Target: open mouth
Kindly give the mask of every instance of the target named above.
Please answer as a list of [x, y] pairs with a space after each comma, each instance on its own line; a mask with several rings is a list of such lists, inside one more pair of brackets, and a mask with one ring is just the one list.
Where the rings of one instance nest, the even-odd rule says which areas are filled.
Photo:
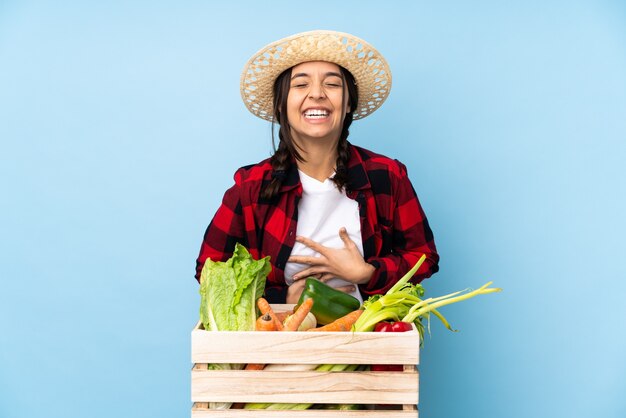
[[321, 109], [307, 109], [303, 114], [306, 119], [315, 120], [323, 119], [328, 117], [331, 113], [327, 110]]

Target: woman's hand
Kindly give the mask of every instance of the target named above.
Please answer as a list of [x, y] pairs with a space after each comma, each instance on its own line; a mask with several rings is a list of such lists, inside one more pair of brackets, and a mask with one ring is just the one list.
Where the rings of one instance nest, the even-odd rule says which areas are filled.
[[294, 283], [289, 286], [287, 290], [286, 301], [287, 304], [297, 304], [302, 292], [303, 292], [306, 281], [304, 280], [295, 280]]
[[359, 251], [356, 245], [350, 238], [345, 228], [339, 229], [339, 235], [344, 243], [344, 248], [336, 249], [326, 247], [314, 241], [304, 237], [296, 237], [296, 241], [305, 245], [320, 254], [319, 257], [305, 256], [290, 256], [289, 262], [304, 264], [310, 266], [294, 275], [294, 285], [299, 282], [303, 282], [303, 280], [298, 280], [311, 276], [315, 276], [324, 282], [333, 278], [340, 278], [355, 284], [363, 284], [368, 282], [375, 271], [375, 267], [365, 261]]

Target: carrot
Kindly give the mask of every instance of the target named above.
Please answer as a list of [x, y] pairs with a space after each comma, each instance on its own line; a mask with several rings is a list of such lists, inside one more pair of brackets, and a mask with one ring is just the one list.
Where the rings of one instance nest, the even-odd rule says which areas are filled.
[[276, 325], [270, 314], [268, 313], [262, 315], [257, 319], [256, 324], [256, 330], [259, 331], [275, 331], [276, 329]]
[[271, 307], [267, 300], [261, 297], [257, 301], [257, 305], [263, 315], [268, 314], [270, 315], [275, 323], [276, 327], [276, 330], [282, 331], [283, 329], [283, 325], [274, 312]]
[[351, 312], [324, 326], [317, 328], [313, 328], [306, 331], [329, 331], [334, 332], [349, 331], [364, 311], [360, 309]]
[[[276, 329], [275, 323], [270, 314], [269, 313], [265, 313], [258, 318], [256, 322], [256, 331], [275, 331]], [[247, 364], [244, 370], [263, 370], [266, 364], [257, 364], [251, 363]]]
[[304, 320], [309, 312], [310, 312], [314, 302], [312, 298], [310, 298], [303, 301], [298, 308], [293, 314], [286, 318], [284, 326], [284, 331], [296, 331], [300, 325]]

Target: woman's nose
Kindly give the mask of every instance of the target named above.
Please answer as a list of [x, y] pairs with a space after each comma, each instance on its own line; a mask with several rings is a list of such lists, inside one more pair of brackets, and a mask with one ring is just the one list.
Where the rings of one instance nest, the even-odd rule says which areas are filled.
[[324, 98], [326, 97], [324, 89], [322, 84], [320, 83], [313, 83], [310, 90], [309, 95], [310, 98], [315, 99], [319, 99]]

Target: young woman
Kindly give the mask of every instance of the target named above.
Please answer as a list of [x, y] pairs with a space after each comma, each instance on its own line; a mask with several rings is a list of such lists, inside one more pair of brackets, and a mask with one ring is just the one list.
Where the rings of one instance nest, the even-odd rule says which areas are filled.
[[363, 300], [364, 296], [385, 292], [425, 254], [426, 260], [412, 279], [418, 282], [438, 271], [438, 256], [430, 227], [402, 163], [351, 144], [347, 140], [351, 123], [372, 113], [384, 102], [391, 86], [391, 74], [383, 57], [368, 43], [349, 34], [330, 31], [314, 31], [294, 35], [268, 45], [255, 54], [245, 66], [241, 80], [241, 93], [245, 104], [252, 113], [277, 125], [279, 142], [272, 157], [257, 164], [240, 168], [234, 175], [235, 183], [225, 194], [221, 205], [206, 231], [197, 261], [196, 276], [198, 280], [205, 260], [224, 261], [230, 258], [237, 242], [245, 246], [256, 259], [270, 255], [272, 269], [266, 284], [266, 298], [272, 303], [296, 303], [302, 291], [305, 277], [314, 277]]

